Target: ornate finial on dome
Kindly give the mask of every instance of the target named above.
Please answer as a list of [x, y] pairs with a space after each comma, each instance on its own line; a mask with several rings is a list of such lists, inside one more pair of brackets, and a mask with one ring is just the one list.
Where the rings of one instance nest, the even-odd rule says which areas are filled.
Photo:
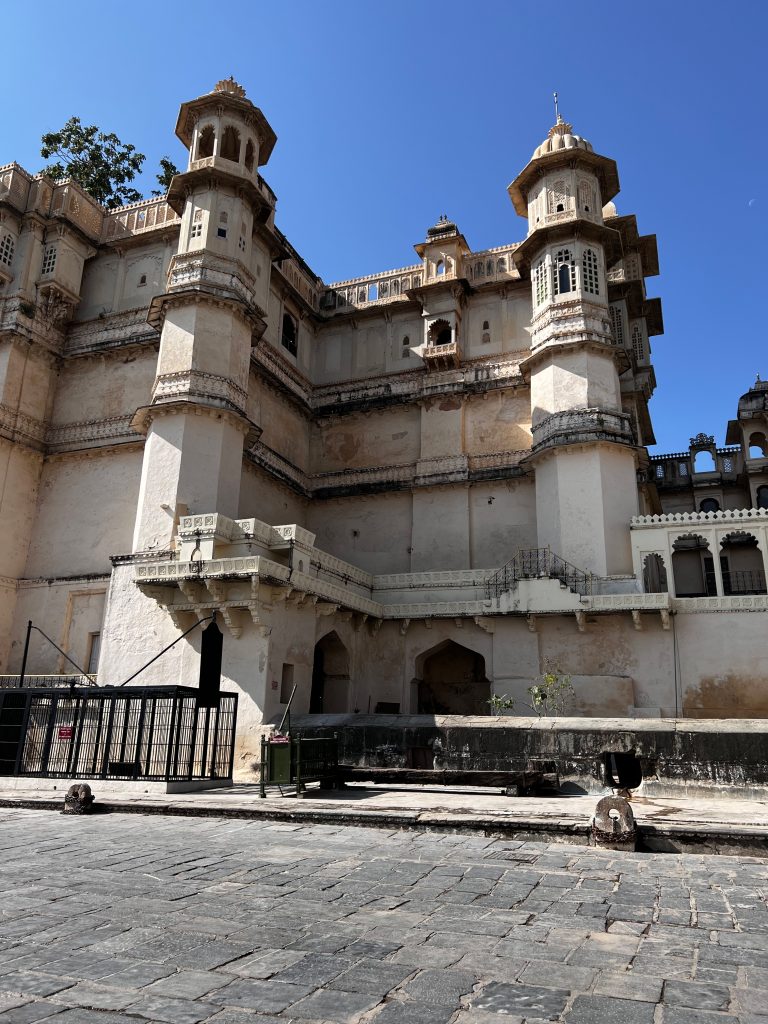
[[227, 93], [242, 98], [246, 97], [245, 89], [235, 81], [233, 75], [227, 79], [223, 79], [216, 83], [213, 91]]

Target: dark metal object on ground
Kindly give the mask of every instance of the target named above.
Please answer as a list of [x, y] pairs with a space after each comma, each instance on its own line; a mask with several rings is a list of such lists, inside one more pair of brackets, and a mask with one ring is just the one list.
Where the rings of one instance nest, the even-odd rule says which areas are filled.
[[261, 738], [260, 797], [266, 797], [266, 785], [295, 786], [295, 796], [302, 797], [307, 783], [320, 781], [322, 788], [343, 788], [343, 782], [340, 777], [338, 759], [338, 743], [336, 737], [304, 739], [299, 735], [294, 738]]
[[632, 809], [628, 800], [620, 796], [603, 797], [596, 806], [592, 828], [592, 834], [594, 845], [613, 850], [635, 850], [637, 841], [637, 830]]
[[78, 776], [87, 778], [137, 780], [168, 782], [231, 778], [233, 771], [237, 694], [221, 693], [215, 706], [201, 706], [198, 689], [175, 686], [148, 687], [92, 687], [67, 690], [47, 688], [0, 690], [0, 774], [56, 778]]
[[76, 783], [70, 786], [65, 797], [63, 813], [68, 814], [87, 814], [91, 813], [94, 800], [90, 786], [86, 783]]

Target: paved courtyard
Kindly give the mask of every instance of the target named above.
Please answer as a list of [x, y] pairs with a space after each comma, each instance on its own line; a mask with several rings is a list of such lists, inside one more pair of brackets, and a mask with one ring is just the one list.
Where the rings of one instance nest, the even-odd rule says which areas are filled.
[[198, 1024], [255, 1024], [370, 1021], [380, 1024], [502, 1024], [551, 1020], [577, 1024], [768, 1024], [768, 859], [613, 853], [578, 847], [458, 835], [310, 824], [113, 814], [76, 819], [49, 811], [7, 810], [0, 813], [0, 1024], [30, 1024], [56, 1017], [56, 1024]]

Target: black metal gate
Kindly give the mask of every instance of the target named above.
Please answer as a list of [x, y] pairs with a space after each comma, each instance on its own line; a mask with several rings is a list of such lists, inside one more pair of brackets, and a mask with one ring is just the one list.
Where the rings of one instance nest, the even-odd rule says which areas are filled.
[[222, 692], [211, 706], [201, 705], [197, 688], [161, 687], [40, 689], [0, 689], [0, 775], [163, 781], [184, 781], [232, 778], [238, 695]]

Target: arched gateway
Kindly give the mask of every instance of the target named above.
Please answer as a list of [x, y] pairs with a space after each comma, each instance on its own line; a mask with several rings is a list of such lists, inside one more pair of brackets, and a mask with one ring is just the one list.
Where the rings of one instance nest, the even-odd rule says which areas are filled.
[[491, 686], [485, 672], [485, 660], [483, 656], [451, 640], [445, 640], [416, 659], [416, 681], [418, 685], [418, 713], [431, 714], [488, 715]]

